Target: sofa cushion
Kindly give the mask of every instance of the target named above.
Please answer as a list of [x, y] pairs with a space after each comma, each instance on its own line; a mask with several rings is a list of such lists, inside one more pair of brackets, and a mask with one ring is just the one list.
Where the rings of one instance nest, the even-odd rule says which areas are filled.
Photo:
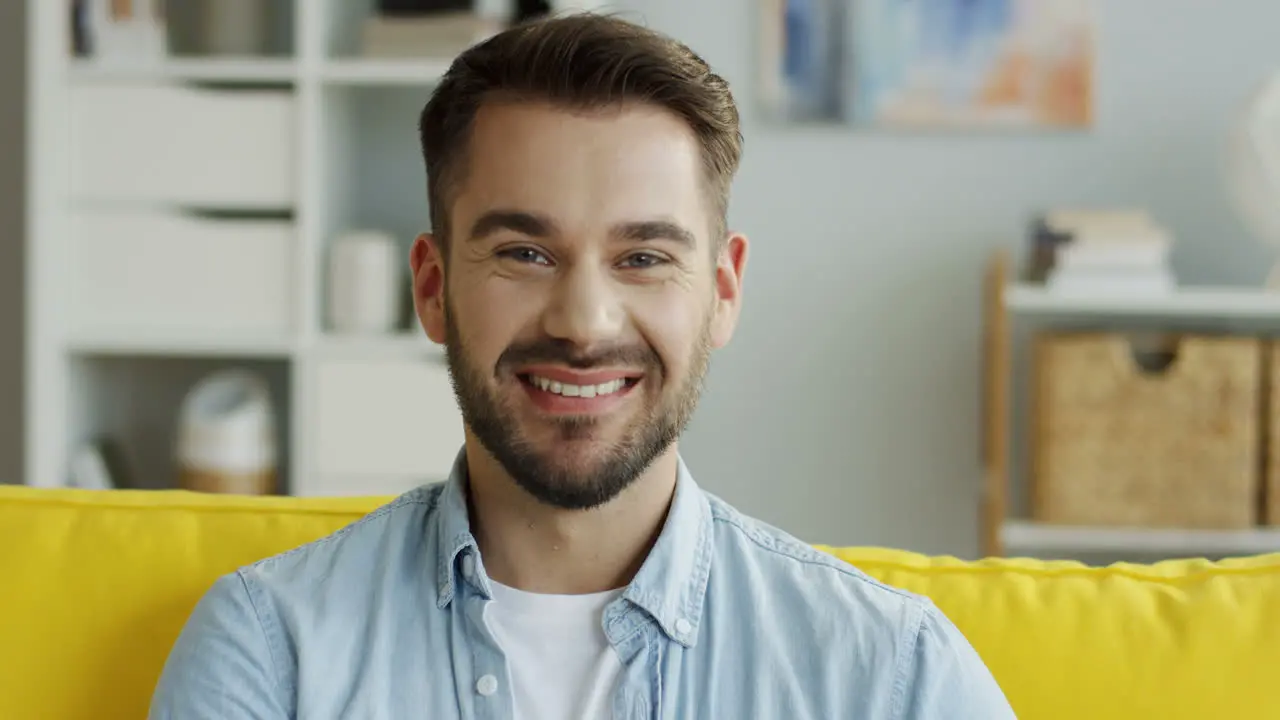
[[[931, 596], [969, 638], [992, 669], [1021, 718], [1280, 717], [1280, 695], [1268, 682], [1280, 665], [1280, 555], [1216, 563], [1194, 561], [1088, 568], [1073, 563], [994, 559], [972, 563], [875, 548], [822, 547], [888, 583]], [[0, 718], [144, 718], [152, 690], [171, 645], [196, 602], [218, 575], [316, 539], [353, 521], [390, 498], [314, 499], [204, 495], [181, 492], [47, 490], [0, 486]]]
[[1091, 568], [1075, 562], [1012, 558], [966, 562], [950, 557], [930, 557], [884, 549], [822, 547], [888, 584], [930, 596], [973, 644], [1003, 688], [1019, 718], [1089, 719], [1180, 718], [1280, 718], [1280, 693], [1273, 684], [1280, 668], [1280, 554], [1211, 562], [1203, 559], [1171, 560], [1149, 565], [1123, 563]]
[[144, 718], [166, 656], [191, 610], [216, 578], [239, 567], [321, 537], [349, 523], [379, 503], [371, 499], [331, 500], [204, 495], [177, 491], [87, 491], [0, 487], [0, 613], [0, 718]]

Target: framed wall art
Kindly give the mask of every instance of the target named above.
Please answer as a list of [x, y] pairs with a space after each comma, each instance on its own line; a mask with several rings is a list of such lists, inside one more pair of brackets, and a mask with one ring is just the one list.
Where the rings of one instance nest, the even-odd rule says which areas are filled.
[[1092, 0], [761, 0], [763, 99], [770, 116], [791, 121], [820, 120], [880, 128], [1078, 130], [1091, 128], [1094, 118], [1096, 19]]

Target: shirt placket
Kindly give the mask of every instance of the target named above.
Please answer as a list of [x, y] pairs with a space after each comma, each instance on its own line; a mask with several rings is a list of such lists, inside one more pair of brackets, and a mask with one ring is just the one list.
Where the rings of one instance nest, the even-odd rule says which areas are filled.
[[[477, 573], [474, 556], [466, 552], [460, 560], [463, 577], [453, 602], [454, 614], [453, 651], [455, 660], [455, 684], [463, 717], [479, 720], [510, 720], [514, 715], [514, 700], [508, 664], [495, 639], [490, 632], [484, 616], [488, 600], [478, 589], [475, 578]], [[470, 661], [468, 667], [456, 661], [464, 658]]]
[[656, 624], [641, 610], [622, 599], [608, 610], [604, 621], [605, 633], [624, 667], [614, 693], [612, 706], [613, 720], [656, 720], [661, 717], [661, 644], [664, 640]]

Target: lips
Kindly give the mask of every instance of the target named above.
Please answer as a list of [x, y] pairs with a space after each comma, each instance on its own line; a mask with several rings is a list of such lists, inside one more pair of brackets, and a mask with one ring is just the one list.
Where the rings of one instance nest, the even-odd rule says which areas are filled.
[[541, 390], [564, 397], [572, 397], [593, 398], [599, 396], [607, 396], [618, 392], [627, 387], [629, 381], [625, 378], [617, 378], [599, 383], [584, 384], [568, 383], [546, 377], [542, 375], [531, 374], [526, 376], [528, 382]]
[[522, 369], [517, 375], [529, 396], [542, 411], [556, 415], [605, 415], [626, 398], [642, 378], [642, 373], [622, 369], [581, 371], [558, 366], [541, 366]]

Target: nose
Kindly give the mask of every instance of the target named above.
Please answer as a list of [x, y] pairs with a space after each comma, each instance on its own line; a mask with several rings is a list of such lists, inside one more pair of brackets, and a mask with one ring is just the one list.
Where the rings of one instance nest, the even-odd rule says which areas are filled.
[[612, 283], [593, 263], [578, 263], [561, 272], [556, 281], [552, 302], [548, 305], [543, 318], [544, 331], [550, 336], [584, 349], [617, 340], [623, 330], [624, 316], [620, 300]]

